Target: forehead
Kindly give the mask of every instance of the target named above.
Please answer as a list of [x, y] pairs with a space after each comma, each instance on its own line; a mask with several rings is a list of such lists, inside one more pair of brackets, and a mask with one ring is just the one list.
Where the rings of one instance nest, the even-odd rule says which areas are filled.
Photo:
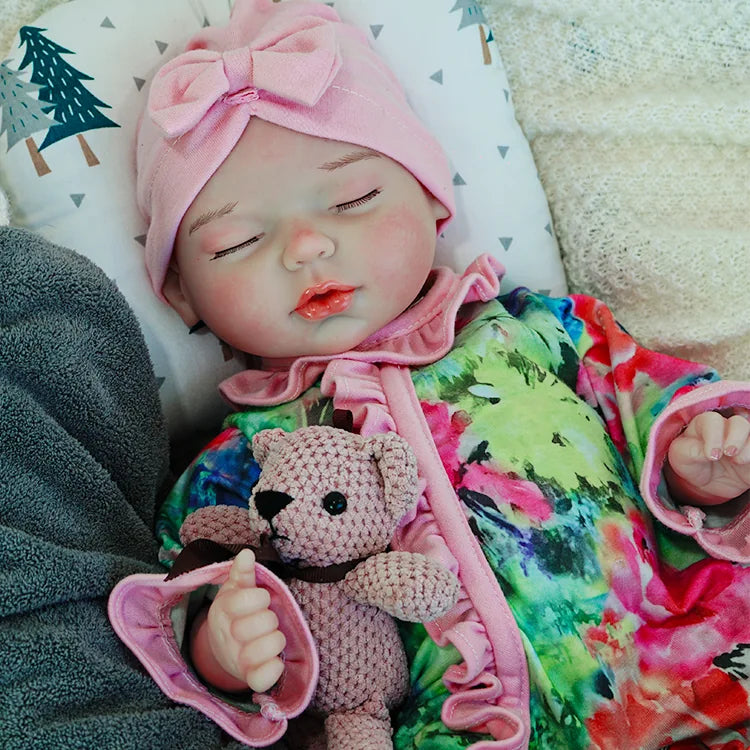
[[362, 158], [371, 158], [379, 162], [391, 162], [385, 157], [381, 159], [378, 152], [348, 143], [303, 134], [256, 118], [252, 118], [236, 145], [214, 174], [202, 188], [186, 213], [189, 222], [209, 207], [212, 211], [228, 202], [238, 201], [243, 204], [253, 195], [255, 200], [259, 197], [269, 200], [271, 193], [289, 197], [291, 192], [302, 190], [308, 185], [317, 185], [324, 176], [332, 171], [337, 174], [340, 167]]
[[287, 165], [291, 168], [316, 168], [327, 161], [332, 161], [347, 152], [361, 148], [349, 143], [326, 139], [297, 132], [253, 117], [238, 142], [219, 171], [229, 162], [241, 161], [245, 164], [273, 166], [277, 168]]

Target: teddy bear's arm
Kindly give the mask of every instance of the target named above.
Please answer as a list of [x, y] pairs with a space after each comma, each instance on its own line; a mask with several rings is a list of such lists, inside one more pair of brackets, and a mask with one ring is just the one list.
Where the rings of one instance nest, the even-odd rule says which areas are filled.
[[398, 551], [377, 554], [370, 557], [347, 574], [343, 582], [343, 589], [349, 597], [360, 603], [376, 606], [402, 620], [414, 622], [427, 622], [435, 619], [449, 610], [457, 601], [461, 587], [456, 576], [445, 568], [424, 555], [417, 553]]
[[202, 538], [210, 539], [221, 544], [245, 544], [257, 547], [260, 539], [258, 531], [252, 527], [247, 509], [228, 505], [217, 505], [199, 508], [185, 518], [180, 529], [180, 539], [183, 545]]

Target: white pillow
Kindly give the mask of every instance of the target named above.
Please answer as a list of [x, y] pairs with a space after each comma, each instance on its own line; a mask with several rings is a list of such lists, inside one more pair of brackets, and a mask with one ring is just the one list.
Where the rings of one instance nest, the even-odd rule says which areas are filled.
[[[203, 25], [227, 22], [230, 5], [225, 0], [75, 0], [54, 7], [18, 34], [0, 71], [0, 91], [13, 89], [28, 106], [29, 120], [18, 105], [12, 112], [0, 102], [6, 143], [0, 150], [0, 163], [13, 207], [13, 221], [93, 259], [116, 283], [138, 315], [160, 383], [160, 393], [172, 436], [213, 426], [228, 411], [215, 390], [218, 382], [244, 366], [209, 335], [189, 335], [177, 315], [152, 295], [141, 259], [145, 225], [135, 205], [133, 141], [136, 118], [144, 106], [150, 78], [163, 63], [183, 50], [185, 40]], [[521, 284], [555, 294], [566, 293], [564, 273], [552, 231], [547, 204], [527, 143], [515, 120], [506, 77], [479, 6], [469, 1], [453, 12], [454, 0], [337, 0], [332, 4], [342, 17], [363, 28], [404, 85], [412, 105], [446, 148], [455, 174], [458, 214], [438, 242], [438, 261], [460, 271], [480, 252], [492, 252], [508, 269], [504, 290]], [[68, 66], [73, 66], [73, 108], [83, 108], [83, 120], [100, 118], [93, 127], [78, 133], [62, 131], [59, 140], [37, 101], [38, 95], [59, 97], [61, 77]], [[20, 71], [29, 47], [44, 49]]]

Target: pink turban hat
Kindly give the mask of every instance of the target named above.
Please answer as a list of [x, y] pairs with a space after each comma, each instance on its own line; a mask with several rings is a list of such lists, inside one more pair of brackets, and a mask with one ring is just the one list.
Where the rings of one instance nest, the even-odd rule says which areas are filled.
[[453, 215], [454, 209], [451, 174], [443, 150], [413, 113], [398, 82], [358, 29], [342, 22], [333, 9], [321, 3], [296, 0], [275, 3], [270, 0], [237, 0], [227, 27], [205, 27], [188, 42], [186, 51], [162, 66], [152, 81], [146, 113], [139, 122], [137, 145], [137, 202], [148, 223], [145, 254], [146, 266], [155, 292], [160, 296], [180, 222], [194, 199], [231, 151], [253, 116], [298, 132], [373, 149], [400, 163]]

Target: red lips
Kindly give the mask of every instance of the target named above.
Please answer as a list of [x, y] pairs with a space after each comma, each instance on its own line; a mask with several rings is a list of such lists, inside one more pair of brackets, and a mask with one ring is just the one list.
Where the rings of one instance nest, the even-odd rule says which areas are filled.
[[350, 306], [355, 288], [335, 281], [329, 281], [314, 285], [304, 290], [298, 301], [295, 311], [306, 320], [319, 320], [343, 312]]

